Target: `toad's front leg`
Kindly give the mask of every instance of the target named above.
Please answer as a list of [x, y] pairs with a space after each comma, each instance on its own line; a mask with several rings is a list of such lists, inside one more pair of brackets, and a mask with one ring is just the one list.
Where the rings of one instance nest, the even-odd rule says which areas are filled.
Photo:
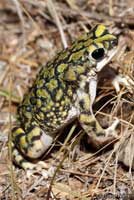
[[93, 99], [91, 99], [91, 96], [96, 96], [94, 95], [89, 95], [88, 92], [83, 91], [85, 90], [80, 89], [77, 93], [78, 102], [80, 114], [79, 117], [79, 121], [81, 125], [84, 130], [88, 135], [91, 141], [96, 148], [100, 148], [103, 144], [117, 137], [116, 130], [115, 130], [119, 122], [119, 120], [118, 119], [114, 121], [112, 125], [106, 129], [104, 129], [102, 128], [97, 120], [94, 115], [92, 111], [92, 107]]

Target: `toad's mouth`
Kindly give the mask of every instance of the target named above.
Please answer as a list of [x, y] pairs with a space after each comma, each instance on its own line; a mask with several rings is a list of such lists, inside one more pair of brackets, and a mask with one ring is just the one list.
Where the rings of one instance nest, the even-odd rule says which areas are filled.
[[110, 50], [109, 50], [106, 56], [105, 55], [105, 59], [104, 57], [101, 61], [98, 62], [96, 66], [96, 70], [97, 72], [101, 71], [103, 67], [109, 63], [118, 51], [118, 48], [114, 48]]

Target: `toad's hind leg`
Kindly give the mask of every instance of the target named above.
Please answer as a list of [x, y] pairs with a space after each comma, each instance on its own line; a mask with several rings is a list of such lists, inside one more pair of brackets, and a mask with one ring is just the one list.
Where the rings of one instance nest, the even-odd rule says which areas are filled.
[[40, 127], [35, 126], [33, 126], [26, 130], [26, 132], [21, 128], [19, 128], [17, 127], [12, 130], [12, 153], [14, 162], [25, 170], [36, 170], [36, 173], [38, 170], [40, 174], [41, 168], [41, 164], [43, 168], [44, 166], [45, 168], [45, 162], [44, 165], [40, 161], [39, 165], [33, 164], [35, 163], [31, 162], [39, 158], [48, 148], [51, 144], [53, 140], [53, 138], [52, 137], [48, 135], [40, 129]]

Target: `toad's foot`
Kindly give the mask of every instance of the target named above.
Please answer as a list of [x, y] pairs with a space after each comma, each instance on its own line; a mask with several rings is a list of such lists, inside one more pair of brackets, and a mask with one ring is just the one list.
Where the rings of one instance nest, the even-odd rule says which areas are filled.
[[120, 120], [118, 119], [116, 119], [112, 124], [111, 126], [106, 129], [105, 128], [106, 137], [111, 137], [118, 138], [118, 136], [116, 130], [118, 123], [119, 125]]
[[32, 176], [35, 174], [41, 174], [45, 179], [49, 179], [48, 178], [53, 176], [55, 171], [55, 167], [52, 166], [48, 168], [48, 166], [45, 162], [41, 161], [39, 161], [39, 162], [35, 164], [36, 163], [33, 163], [27, 162], [26, 172], [27, 178], [31, 178], [29, 177]]
[[[112, 124], [111, 126], [106, 129], [102, 129], [101, 127], [101, 132], [97, 132], [97, 134], [96, 135], [90, 132], [90, 134], [88, 134], [88, 136], [87, 140], [88, 144], [90, 144], [94, 147], [96, 148], [94, 149], [99, 149], [110, 143], [119, 137], [116, 130], [117, 126], [119, 123], [119, 119], [116, 119]], [[97, 130], [100, 130], [100, 126], [99, 129]]]
[[117, 93], [121, 92], [120, 91], [120, 84], [124, 86], [126, 88], [127, 88], [130, 93], [134, 93], [133, 92], [132, 88], [134, 87], [134, 82], [129, 76], [125, 75], [124, 75], [120, 74], [122, 75], [118, 75], [113, 79], [112, 83]]

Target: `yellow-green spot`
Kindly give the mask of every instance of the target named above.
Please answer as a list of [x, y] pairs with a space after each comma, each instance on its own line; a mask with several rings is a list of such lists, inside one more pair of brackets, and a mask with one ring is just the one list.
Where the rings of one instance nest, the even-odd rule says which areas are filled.
[[32, 116], [30, 112], [26, 112], [25, 110], [24, 114], [26, 118], [30, 119]]
[[41, 111], [46, 112], [46, 107], [41, 107]]
[[45, 68], [43, 71], [43, 76], [45, 77], [49, 76], [49, 72], [50, 74], [49, 69], [50, 68]]
[[46, 84], [46, 85], [50, 91], [55, 90], [53, 89], [57, 88], [58, 84], [57, 80], [53, 79], [51, 80], [50, 81], [50, 82]]
[[106, 34], [108, 35], [105, 35], [101, 37], [95, 39], [94, 42], [97, 43], [103, 43], [101, 42], [105, 41], [103, 42], [113, 40], [117, 38], [115, 36], [111, 34]]
[[57, 101], [55, 104], [56, 107], [59, 107], [60, 105]]
[[[90, 36], [89, 33], [87, 33], [89, 34], [85, 33], [83, 34], [79, 37], [75, 43], [75, 47], [76, 46], [80, 43], [82, 46], [83, 41], [86, 40], [87, 40], [87, 38], [93, 37], [93, 33], [90, 33]], [[82, 40], [82, 43], [78, 42]]]
[[95, 30], [95, 35], [96, 37], [100, 37], [104, 32], [106, 29], [106, 27], [104, 25], [100, 24], [99, 26], [98, 24], [96, 31]]
[[76, 51], [80, 49], [81, 49], [82, 45], [83, 47], [83, 42], [78, 42], [80, 43], [75, 43], [72, 47], [72, 51]]
[[87, 48], [89, 52], [94, 52], [92, 51], [96, 50], [96, 46], [92, 44], [93, 45], [88, 46]]
[[61, 105], [65, 105], [65, 101], [63, 99], [61, 102]]
[[61, 105], [59, 108], [59, 111], [63, 111], [63, 107]]
[[80, 59], [81, 56], [82, 58], [84, 51], [83, 49], [77, 52], [73, 53], [72, 54], [70, 57], [69, 61], [75, 61]]
[[30, 94], [26, 96], [23, 102], [24, 105], [30, 105], [29, 97], [33, 96], [33, 94], [32, 93], [28, 93]]
[[85, 71], [85, 67], [81, 66], [77, 66], [77, 68], [76, 69], [79, 74], [83, 73]]
[[54, 113], [52, 112], [50, 112], [50, 116], [54, 116]]
[[40, 79], [39, 81], [38, 79], [37, 85], [38, 83], [38, 87], [42, 87], [44, 84], [44, 79]]
[[21, 134], [25, 132], [24, 131], [22, 128], [18, 128], [14, 133], [13, 131], [13, 137], [17, 137], [16, 136]]
[[39, 121], [40, 119], [40, 118], [39, 114], [36, 114], [36, 117]]
[[76, 80], [76, 76], [75, 73], [72, 68], [69, 68], [66, 73], [65, 76], [65, 80], [74, 81]]
[[42, 103], [43, 102], [39, 99], [37, 99], [37, 104], [36, 105], [39, 109], [41, 107]]
[[62, 111], [62, 116], [64, 116], [64, 118], [67, 114], [67, 112], [65, 110], [63, 113]]
[[65, 72], [63, 71], [67, 68], [67, 64], [60, 64], [57, 69], [59, 73], [60, 71], [60, 73]]
[[26, 147], [27, 145], [26, 138], [27, 137], [23, 136], [20, 138], [20, 142], [21, 146]]
[[62, 60], [66, 59], [66, 58], [69, 54], [69, 52], [64, 51], [66, 52], [61, 52], [61, 53], [58, 58], [58, 60]]
[[49, 111], [51, 110], [51, 106], [49, 105], [47, 105], [46, 110]]
[[52, 102], [51, 100], [49, 103], [50, 106], [53, 106], [54, 104], [53, 100]]
[[94, 43], [99, 47], [97, 48], [104, 48], [104, 47], [103, 43], [97, 42]]
[[93, 41], [92, 39], [89, 39], [82, 44], [86, 47], [90, 46]]
[[49, 76], [52, 77], [55, 75], [54, 72], [54, 67], [52, 67], [49, 72]]
[[50, 98], [50, 96], [48, 92], [44, 89], [38, 89], [37, 92], [36, 92], [38, 97], [41, 97]]
[[65, 104], [71, 103], [70, 102], [70, 100], [67, 96], [65, 99]]
[[44, 115], [43, 112], [39, 112], [40, 119], [44, 120], [42, 119], [44, 119]]
[[52, 101], [48, 101], [48, 103], [46, 107], [47, 112], [49, 110], [51, 110], [51, 109], [54, 104], [54, 102]]
[[31, 142], [33, 137], [35, 136], [39, 136], [40, 134], [40, 128], [36, 127], [35, 128], [31, 130], [32, 131], [28, 133], [27, 136], [28, 141]]
[[61, 90], [60, 88], [57, 92], [56, 97], [56, 101], [58, 101], [62, 98], [63, 94], [62, 88]]
[[46, 116], [49, 118], [50, 117], [50, 113], [49, 112]]

